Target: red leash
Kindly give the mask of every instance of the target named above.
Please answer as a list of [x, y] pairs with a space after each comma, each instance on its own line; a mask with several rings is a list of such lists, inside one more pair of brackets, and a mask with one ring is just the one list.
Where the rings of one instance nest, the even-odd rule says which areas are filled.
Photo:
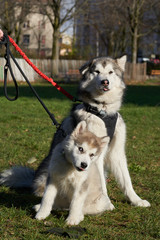
[[73, 101], [76, 101], [75, 97], [74, 97], [65, 90], [60, 86], [56, 83], [54, 82], [52, 78], [50, 78], [40, 71], [30, 60], [26, 55], [14, 41], [10, 36], [8, 36], [9, 40], [11, 43], [23, 58], [34, 70], [35, 71], [44, 79], [48, 81], [61, 92], [68, 98]]

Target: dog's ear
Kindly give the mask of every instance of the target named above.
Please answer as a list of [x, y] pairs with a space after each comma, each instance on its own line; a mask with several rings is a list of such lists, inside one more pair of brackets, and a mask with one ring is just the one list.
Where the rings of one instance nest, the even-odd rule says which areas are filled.
[[125, 65], [127, 60], [127, 56], [125, 55], [120, 58], [117, 58], [116, 61], [120, 68], [124, 71], [125, 69]]
[[102, 137], [101, 140], [102, 146], [101, 144], [102, 148], [106, 145], [109, 144], [110, 138], [111, 137], [106, 136], [104, 137]]
[[72, 134], [75, 138], [76, 137], [80, 134], [81, 134], [85, 131], [86, 127], [86, 125], [87, 125], [85, 121], [81, 121], [81, 123], [80, 121], [74, 130]]
[[93, 60], [91, 60], [87, 62], [79, 68], [80, 74], [84, 75], [92, 64]]

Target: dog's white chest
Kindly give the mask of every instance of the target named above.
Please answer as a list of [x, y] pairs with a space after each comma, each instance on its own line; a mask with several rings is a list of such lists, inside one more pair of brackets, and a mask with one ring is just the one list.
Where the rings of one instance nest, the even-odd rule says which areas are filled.
[[73, 188], [77, 187], [78, 184], [79, 186], [79, 182], [83, 181], [83, 180], [85, 176], [83, 175], [86, 175], [82, 173], [84, 172], [80, 172], [80, 174], [76, 169], [75, 171], [68, 175], [66, 179], [67, 180], [67, 184], [72, 186]]
[[63, 181], [61, 183], [61, 191], [65, 193], [69, 193], [70, 192], [72, 194], [74, 190], [74, 189], [78, 188], [81, 184], [86, 178], [86, 174], [84, 172], [80, 172], [80, 173], [77, 170], [73, 171], [74, 172], [68, 174], [65, 178], [65, 181], [63, 178]]

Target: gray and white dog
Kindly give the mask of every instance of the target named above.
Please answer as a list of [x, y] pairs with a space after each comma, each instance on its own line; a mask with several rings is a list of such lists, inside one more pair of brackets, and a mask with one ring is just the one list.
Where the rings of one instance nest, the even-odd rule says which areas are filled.
[[[49, 165], [48, 172], [48, 178], [44, 194], [42, 200], [41, 204], [36, 205], [34, 208], [37, 213], [35, 218], [39, 220], [44, 219], [50, 214], [52, 208], [57, 209], [69, 209], [69, 215], [66, 220], [68, 225], [76, 225], [80, 223], [84, 218], [84, 214], [99, 214], [108, 209], [108, 200], [106, 195], [103, 195], [101, 187], [101, 183], [96, 163], [99, 161], [99, 156], [104, 146], [107, 146], [110, 138], [106, 136], [100, 138], [88, 130], [88, 125], [89, 123], [85, 121], [81, 121], [76, 127], [72, 133], [72, 134], [68, 136], [54, 148], [52, 157]], [[106, 132], [104, 127], [104, 132]]]
[[[103, 137], [103, 132], [100, 127], [102, 123], [105, 124], [107, 134], [110, 138], [109, 149], [106, 145], [102, 151], [97, 162], [97, 171], [99, 171], [101, 180], [102, 192], [107, 198], [110, 205], [110, 201], [107, 192], [104, 172], [109, 169], [114, 175], [121, 188], [125, 195], [132, 204], [136, 206], [149, 207], [150, 203], [146, 200], [142, 200], [134, 191], [128, 169], [125, 151], [126, 133], [126, 129], [125, 124], [121, 116], [118, 112], [121, 106], [125, 85], [123, 79], [123, 75], [125, 68], [126, 60], [126, 56], [115, 59], [104, 57], [94, 59], [86, 63], [79, 69], [82, 76], [79, 86], [79, 98], [82, 102], [82, 103], [75, 105], [72, 110], [70, 115], [62, 122], [61, 127], [54, 136], [48, 156], [44, 159], [36, 171], [36, 172], [30, 169], [21, 167], [15, 167], [3, 172], [0, 177], [0, 184], [13, 187], [32, 187], [34, 192], [38, 196], [42, 196], [45, 188], [48, 174], [48, 167], [56, 146], [56, 145], [64, 140], [64, 132], [66, 136], [71, 134], [80, 121], [88, 121], [92, 120], [95, 124], [90, 124], [88, 130], [97, 135], [97, 137]], [[113, 205], [107, 209], [113, 209]]]

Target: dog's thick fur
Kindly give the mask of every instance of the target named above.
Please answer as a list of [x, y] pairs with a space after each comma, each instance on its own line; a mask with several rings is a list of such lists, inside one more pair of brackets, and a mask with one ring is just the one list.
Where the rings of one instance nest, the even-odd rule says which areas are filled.
[[[80, 121], [86, 121], [92, 117], [93, 127], [91, 123], [88, 130], [94, 133], [99, 137], [103, 137], [103, 132], [95, 127], [95, 123], [98, 125], [102, 123], [99, 117], [92, 113], [87, 111], [86, 107], [86, 103], [96, 108], [98, 113], [103, 112], [108, 116], [112, 116], [118, 112], [121, 106], [125, 85], [123, 81], [123, 75], [125, 68], [126, 56], [115, 59], [105, 57], [93, 59], [81, 67], [80, 72], [82, 76], [79, 86], [79, 99], [81, 99], [83, 103], [79, 104], [73, 108], [69, 117], [67, 117], [62, 123], [61, 128], [65, 131], [66, 135], [70, 135], [76, 126]], [[104, 147], [102, 152], [100, 155], [97, 166], [99, 173], [100, 171], [102, 190], [103, 194], [107, 197], [106, 182], [105, 184], [104, 170], [108, 169], [113, 173], [123, 192], [128, 199], [133, 205], [145, 207], [151, 206], [149, 202], [140, 198], [135, 192], [133, 188], [127, 166], [126, 154], [125, 153], [126, 131], [125, 124], [119, 112], [113, 137], [110, 142], [108, 152], [106, 147]], [[35, 173], [31, 175], [33, 180], [28, 182], [28, 178], [22, 182], [24, 186], [25, 182], [28, 187], [32, 187], [36, 195], [42, 196], [43, 194], [47, 179], [48, 173], [48, 166], [54, 152], [54, 149], [56, 145], [64, 140], [63, 131], [59, 130], [55, 135], [48, 155], [42, 162]], [[25, 170], [21, 168], [14, 168], [10, 170], [7, 170], [1, 174], [0, 183], [9, 186], [13, 186], [17, 175], [19, 179], [23, 178], [22, 171], [24, 175]], [[21, 184], [16, 182], [16, 186], [21, 187]], [[110, 130], [110, 125], [107, 130], [108, 134]], [[28, 174], [29, 170], [27, 170]]]
[[[109, 137], [104, 137], [100, 138], [98, 137], [87, 129], [85, 121], [81, 121], [77, 126], [70, 136], [67, 137], [60, 143], [54, 148], [52, 158], [49, 165], [48, 174], [48, 179], [44, 195], [43, 196], [41, 204], [34, 206], [37, 213], [35, 218], [40, 220], [46, 218], [50, 214], [52, 207], [55, 208], [69, 209], [69, 215], [67, 219], [67, 224], [72, 225], [76, 225], [84, 219], [84, 214], [97, 214], [109, 209], [108, 208], [109, 204], [106, 195], [102, 194], [101, 184], [99, 174], [95, 162], [98, 161], [98, 158], [104, 146], [108, 145], [109, 141]], [[110, 201], [110, 211], [113, 207]], [[105, 127], [104, 130], [105, 133]]]

